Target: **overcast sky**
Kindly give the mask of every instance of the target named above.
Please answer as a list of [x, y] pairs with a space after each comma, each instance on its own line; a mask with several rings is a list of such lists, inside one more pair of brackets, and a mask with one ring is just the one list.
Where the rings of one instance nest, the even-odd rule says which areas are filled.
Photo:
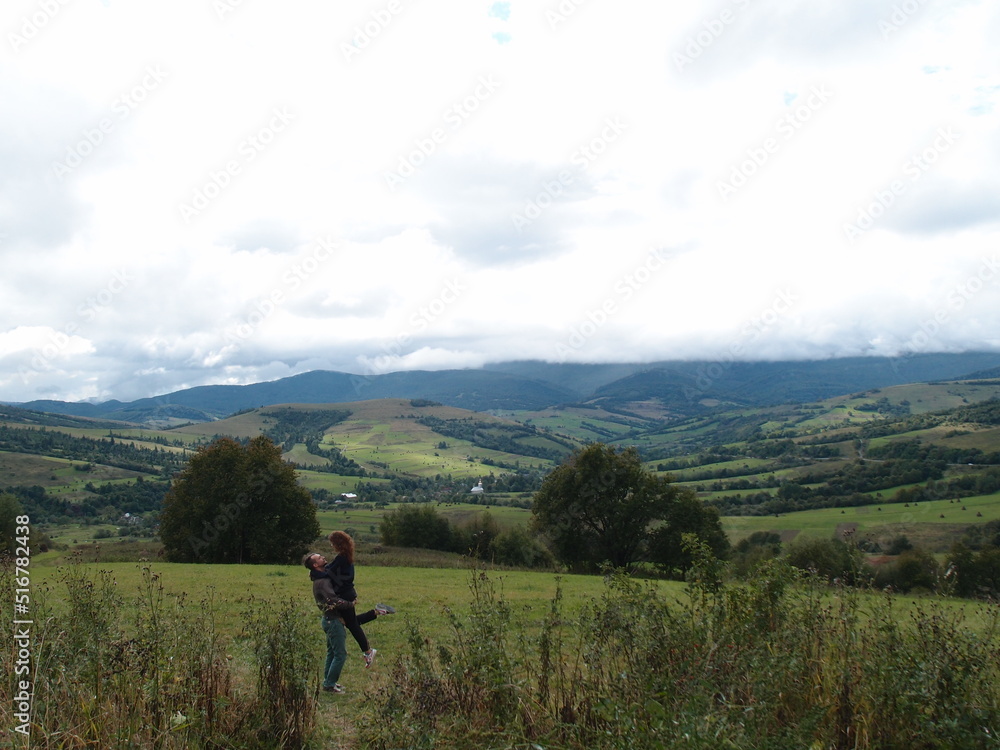
[[339, 0], [3, 0], [0, 23], [0, 401], [135, 399], [202, 384], [261, 382], [317, 368], [369, 375], [405, 369], [440, 369], [527, 358], [561, 362], [763, 359], [1000, 349], [1000, 54], [1000, 4], [989, 1], [854, 0], [678, 2], [658, 0]]

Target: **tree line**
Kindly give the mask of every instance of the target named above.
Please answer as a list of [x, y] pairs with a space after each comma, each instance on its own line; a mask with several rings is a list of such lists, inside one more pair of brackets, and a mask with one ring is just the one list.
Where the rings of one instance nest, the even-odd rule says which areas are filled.
[[42, 428], [23, 428], [0, 424], [0, 450], [30, 454], [51, 456], [102, 464], [135, 471], [169, 476], [183, 466], [187, 458], [186, 452], [146, 447], [126, 438], [115, 439], [114, 435], [100, 438], [77, 437], [61, 431]]
[[[779, 483], [776, 493], [766, 492], [739, 493], [705, 500], [724, 515], [767, 515], [825, 508], [871, 505], [874, 500], [870, 493], [900, 487], [893, 494], [876, 499], [882, 503], [901, 503], [940, 499], [956, 499], [994, 493], [1000, 489], [1000, 467], [992, 466], [982, 471], [943, 479], [945, 463], [938, 461], [888, 460], [874, 463], [865, 462], [853, 464], [835, 475], [813, 473]], [[901, 487], [902, 485], [924, 483], [915, 487]]]

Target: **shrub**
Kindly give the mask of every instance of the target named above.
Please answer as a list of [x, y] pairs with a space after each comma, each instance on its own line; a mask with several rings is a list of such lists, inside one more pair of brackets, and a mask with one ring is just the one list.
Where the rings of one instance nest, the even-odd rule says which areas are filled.
[[398, 747], [476, 749], [531, 747], [571, 750], [694, 748], [853, 748], [992, 748], [1000, 725], [1000, 616], [995, 609], [984, 612], [982, 626], [970, 629], [961, 613], [930, 603], [906, 618], [895, 612], [892, 596], [865, 594], [848, 587], [811, 586], [811, 578], [781, 559], [765, 562], [745, 585], [720, 585], [717, 566], [705, 544], [688, 543], [695, 562], [686, 600], [667, 599], [650, 583], [642, 584], [617, 572], [606, 576], [607, 591], [573, 617], [563, 610], [559, 590], [545, 613], [516, 615], [495, 582], [481, 572], [472, 573], [470, 613], [465, 618], [450, 612], [451, 628], [433, 637], [410, 625], [409, 652], [396, 665], [391, 679], [376, 691], [358, 726], [364, 746], [385, 750]]
[[751, 575], [763, 564], [779, 555], [781, 551], [781, 542], [779, 533], [758, 531], [743, 539], [734, 546], [730, 559], [730, 569], [735, 578], [744, 579]]
[[455, 545], [451, 526], [447, 519], [439, 514], [431, 506], [410, 504], [401, 506], [385, 514], [379, 525], [380, 537], [383, 544], [401, 547], [410, 547], [448, 551], [454, 551]]
[[516, 567], [541, 568], [551, 568], [555, 566], [555, 559], [549, 550], [525, 528], [516, 526], [499, 533], [493, 541], [491, 547], [492, 561], [498, 564]]
[[786, 555], [789, 564], [802, 570], [811, 572], [830, 581], [838, 580], [850, 583], [859, 580], [862, 566], [861, 554], [858, 549], [839, 539], [808, 539], [802, 541], [796, 540], [789, 545]]
[[[32, 596], [34, 689], [30, 747], [40, 749], [97, 747], [186, 749], [245, 748], [304, 748], [308, 742], [315, 712], [315, 685], [310, 692], [302, 681], [314, 673], [314, 662], [304, 645], [301, 613], [250, 602], [247, 609], [248, 630], [257, 636], [245, 657], [258, 675], [257, 685], [247, 685], [238, 678], [239, 664], [230, 660], [230, 644], [218, 637], [214, 618], [215, 604], [210, 597], [192, 606], [182, 597], [167, 601], [159, 576], [147, 563], [141, 566], [142, 584], [135, 602], [126, 601], [109, 571], [88, 574], [82, 566], [73, 564], [62, 567], [58, 577], [60, 607], [52, 606], [52, 591], [39, 586]], [[5, 674], [13, 674], [11, 629], [5, 629], [0, 657]], [[11, 680], [0, 681], [0, 701], [12, 705]], [[2, 566], [3, 582], [14, 579], [11, 570]]]
[[920, 589], [928, 591], [937, 590], [940, 573], [940, 567], [932, 555], [922, 550], [912, 548], [905, 551], [894, 560], [879, 566], [875, 575], [874, 584], [879, 588], [891, 587], [893, 590], [905, 593]]

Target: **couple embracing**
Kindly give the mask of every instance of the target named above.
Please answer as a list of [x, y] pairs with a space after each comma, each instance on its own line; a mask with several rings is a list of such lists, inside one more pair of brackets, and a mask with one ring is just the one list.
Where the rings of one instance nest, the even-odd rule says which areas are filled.
[[388, 605], [378, 604], [373, 609], [359, 615], [356, 611], [357, 595], [354, 585], [354, 543], [352, 538], [343, 531], [334, 531], [328, 537], [335, 554], [334, 559], [328, 563], [323, 555], [315, 552], [307, 554], [303, 559], [304, 566], [309, 569], [316, 603], [322, 613], [321, 624], [327, 639], [327, 653], [322, 688], [325, 692], [343, 693], [345, 688], [337, 682], [347, 659], [346, 636], [345, 628], [350, 631], [362, 652], [366, 668], [372, 666], [377, 650], [371, 647], [362, 626], [381, 615], [395, 613], [394, 609]]

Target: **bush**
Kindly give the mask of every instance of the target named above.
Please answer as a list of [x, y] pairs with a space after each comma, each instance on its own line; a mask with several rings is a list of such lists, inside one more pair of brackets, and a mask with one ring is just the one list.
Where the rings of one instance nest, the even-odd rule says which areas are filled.
[[916, 590], [937, 591], [940, 574], [940, 567], [932, 555], [922, 550], [911, 548], [905, 551], [894, 560], [880, 565], [875, 574], [874, 584], [879, 588], [891, 587], [895, 591], [906, 593]]
[[465, 551], [457, 549], [450, 522], [426, 504], [408, 504], [386, 513], [379, 524], [379, 530], [382, 543], [390, 546], [409, 547], [447, 551]]
[[[232, 646], [217, 635], [212, 598], [191, 605], [183, 599], [166, 600], [159, 574], [147, 564], [141, 565], [142, 587], [134, 603], [125, 600], [109, 570], [88, 574], [81, 565], [71, 564], [59, 569], [58, 587], [67, 589], [57, 597], [69, 610], [52, 607], [46, 588], [37, 588], [32, 596], [34, 689], [30, 747], [39, 749], [84, 747], [190, 749], [241, 748], [305, 748], [310, 738], [315, 714], [316, 688], [303, 682], [315, 674], [315, 662], [307, 645], [315, 641], [312, 633], [306, 639], [301, 611], [249, 602], [246, 614], [252, 646], [244, 655], [258, 678], [256, 685], [241, 680], [241, 664], [230, 660]], [[6, 628], [0, 643], [3, 674], [13, 675], [12, 629]], [[0, 680], [0, 698], [8, 707], [14, 703], [11, 680]], [[11, 569], [0, 565], [4, 585], [15, 578]]]
[[892, 539], [885, 553], [892, 556], [896, 556], [913, 549], [913, 545], [905, 535], [899, 535]]
[[841, 581], [847, 583], [855, 583], [861, 579], [862, 557], [859, 550], [839, 539], [808, 539], [794, 541], [789, 545], [786, 555], [787, 562], [794, 567], [813, 573], [829, 581]]
[[555, 566], [555, 560], [550, 551], [535, 537], [526, 529], [518, 526], [501, 532], [493, 541], [491, 547], [492, 561], [498, 564], [516, 567], [539, 568], [551, 568]]
[[[476, 750], [523, 747], [575, 750], [691, 748], [698, 750], [725, 748], [850, 748], [857, 750], [892, 748], [993, 748], [1000, 721], [1000, 648], [995, 635], [1000, 616], [993, 608], [973, 630], [958, 612], [930, 604], [903, 618], [893, 611], [893, 598], [802, 584], [803, 574], [780, 559], [763, 564], [747, 585], [719, 586], [714, 575], [698, 575], [689, 586], [689, 598], [680, 602], [618, 573], [607, 576], [607, 592], [573, 617], [563, 610], [559, 590], [546, 613], [516, 615], [495, 583], [480, 571], [472, 573], [470, 614], [463, 618], [451, 612], [451, 629], [431, 636], [410, 625], [409, 652], [396, 664], [391, 679], [376, 690], [358, 724], [362, 745], [382, 750], [392, 748]], [[694, 545], [695, 571], [717, 565], [703, 545]]]
[[1000, 548], [991, 546], [975, 552], [960, 542], [954, 545], [949, 555], [947, 577], [954, 575], [955, 594], [962, 596], [996, 600], [1000, 598]]
[[743, 539], [734, 546], [730, 559], [730, 568], [732, 573], [736, 578], [745, 579], [753, 573], [763, 564], [781, 554], [781, 541], [779, 533], [758, 531]]

